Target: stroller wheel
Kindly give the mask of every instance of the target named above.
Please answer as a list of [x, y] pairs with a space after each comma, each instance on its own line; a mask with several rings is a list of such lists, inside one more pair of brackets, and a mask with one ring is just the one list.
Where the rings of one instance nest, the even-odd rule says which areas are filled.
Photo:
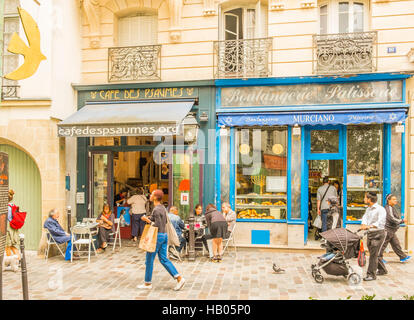
[[324, 279], [322, 275], [320, 273], [316, 273], [314, 278], [316, 282], [321, 284], [322, 282], [323, 284]]
[[348, 280], [350, 284], [355, 285], [359, 284], [361, 282], [361, 278], [359, 274], [355, 273], [351, 273], [348, 278]]

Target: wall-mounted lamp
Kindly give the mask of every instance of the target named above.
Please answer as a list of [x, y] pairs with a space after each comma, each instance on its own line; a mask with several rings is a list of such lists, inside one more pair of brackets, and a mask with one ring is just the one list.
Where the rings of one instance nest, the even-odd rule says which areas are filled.
[[293, 128], [293, 132], [292, 130], [293, 135], [300, 136], [301, 134], [301, 128], [297, 125], [299, 124], [295, 124]]

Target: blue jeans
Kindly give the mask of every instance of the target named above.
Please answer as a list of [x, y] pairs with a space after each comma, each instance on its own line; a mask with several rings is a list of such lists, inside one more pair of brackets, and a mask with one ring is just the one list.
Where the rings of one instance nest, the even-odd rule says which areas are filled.
[[152, 280], [153, 266], [156, 254], [158, 253], [158, 257], [161, 263], [164, 267], [169, 273], [175, 279], [180, 275], [172, 263], [167, 256], [168, 238], [167, 233], [158, 233], [157, 238], [157, 242], [155, 252], [147, 252], [146, 255], [145, 283], [149, 284]]
[[184, 247], [186, 244], [186, 239], [181, 235], [179, 236], [178, 237], [180, 242], [180, 246], [177, 246], [176, 248], [178, 252], [181, 252]]
[[67, 246], [65, 254], [65, 260], [71, 260], [71, 253], [72, 243], [70, 239], [67, 244]]
[[322, 228], [322, 232], [326, 231], [327, 229], [327, 214], [329, 213], [329, 209], [324, 209], [322, 210], [321, 211]]

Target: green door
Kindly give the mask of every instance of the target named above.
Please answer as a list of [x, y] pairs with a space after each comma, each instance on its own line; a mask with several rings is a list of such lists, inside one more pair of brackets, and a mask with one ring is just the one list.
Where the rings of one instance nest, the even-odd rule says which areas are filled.
[[25, 223], [21, 231], [25, 236], [25, 248], [28, 250], [37, 250], [41, 236], [42, 228], [41, 224], [42, 220], [41, 213], [41, 180], [39, 170], [32, 158], [24, 152], [12, 146], [0, 144], [0, 151], [8, 153], [9, 157], [9, 188], [13, 189], [15, 192], [13, 203], [20, 207], [20, 211], [26, 211], [27, 215]]

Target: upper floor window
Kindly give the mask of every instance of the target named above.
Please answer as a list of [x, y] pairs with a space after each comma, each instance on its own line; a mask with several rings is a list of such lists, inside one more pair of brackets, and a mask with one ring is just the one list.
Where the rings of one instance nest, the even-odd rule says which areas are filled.
[[319, 12], [320, 34], [337, 33], [344, 33], [363, 32], [368, 29], [368, 4], [365, 0], [355, 1], [338, 1], [336, 0], [319, 4]]
[[222, 7], [222, 17], [221, 22], [222, 26], [220, 36], [221, 40], [236, 40], [260, 38], [266, 37], [267, 31], [267, 6], [263, 5], [260, 1], [241, 7]]
[[133, 16], [130, 16], [119, 18], [118, 23], [118, 46], [135, 46], [154, 45], [158, 43], [158, 17], [154, 14], [140, 13]]
[[[17, 8], [19, 5], [19, 0], [6, 0], [4, 8], [4, 30], [3, 37], [4, 35], [3, 58], [3, 76], [17, 69], [19, 65], [19, 55], [11, 53], [7, 50], [9, 44], [12, 37], [13, 33], [19, 33], [20, 21]], [[3, 87], [2, 94], [3, 98], [14, 98], [18, 96], [17, 91], [17, 81], [3, 78]]]

